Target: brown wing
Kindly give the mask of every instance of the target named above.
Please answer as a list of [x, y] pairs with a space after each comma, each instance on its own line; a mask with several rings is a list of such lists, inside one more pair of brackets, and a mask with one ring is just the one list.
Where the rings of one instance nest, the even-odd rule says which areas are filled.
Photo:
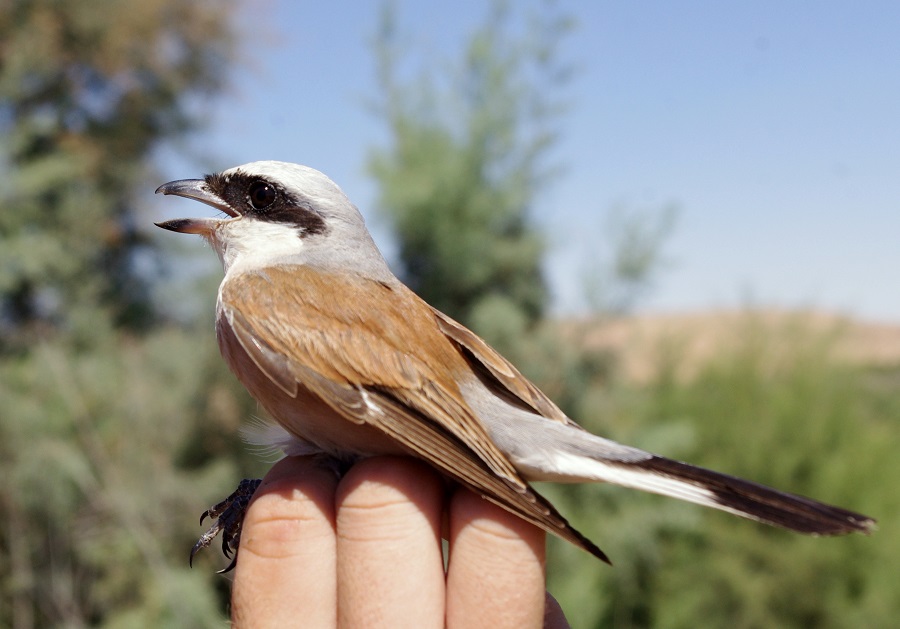
[[[388, 394], [434, 421], [466, 444], [498, 474], [516, 484], [525, 485], [510, 462], [491, 442], [483, 425], [465, 403], [456, 384], [456, 374], [466, 370], [466, 364], [438, 330], [425, 304], [402, 287], [390, 288], [380, 283], [359, 278], [322, 274], [303, 267], [273, 268], [257, 273], [246, 273], [231, 279], [222, 288], [222, 306], [242, 344], [258, 348], [264, 338], [272, 351], [257, 353], [264, 363], [259, 367], [281, 387], [292, 379], [307, 384], [302, 377], [310, 370], [330, 381], [366, 390], [370, 394]], [[290, 287], [289, 294], [282, 291], [276, 298], [271, 283]], [[435, 359], [426, 363], [419, 358], [425, 346]], [[304, 373], [293, 373], [301, 367]]]
[[[470, 366], [438, 326], [432, 310], [403, 286], [389, 286], [375, 281], [320, 273], [301, 267], [288, 267], [243, 274], [223, 284], [221, 299], [222, 309], [242, 347], [271, 380], [288, 393], [295, 395], [298, 381], [343, 417], [353, 422], [367, 424], [385, 433], [409, 450], [495, 503], [542, 528], [572, 542], [606, 561], [606, 555], [569, 525], [548, 502], [527, 485], [504, 454], [494, 445], [482, 423], [466, 404], [456, 384], [457, 378], [469, 376]], [[290, 294], [273, 295], [272, 284], [291, 287]], [[419, 358], [425, 347], [433, 359], [426, 363]]]
[[444, 334], [461, 348], [472, 369], [482, 374], [483, 378], [495, 393], [502, 396], [512, 403], [522, 406], [546, 418], [572, 425], [578, 425], [573, 422], [539, 389], [524, 376], [507, 360], [476, 334], [441, 312], [432, 308], [441, 330]]

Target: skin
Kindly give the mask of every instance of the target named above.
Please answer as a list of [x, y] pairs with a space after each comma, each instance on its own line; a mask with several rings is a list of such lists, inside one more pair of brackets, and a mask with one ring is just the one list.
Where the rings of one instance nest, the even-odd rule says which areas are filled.
[[[448, 495], [444, 482], [430, 467], [413, 459], [398, 457], [376, 457], [359, 462], [340, 480], [328, 467], [309, 457], [294, 457], [281, 460], [265, 477], [246, 515], [232, 593], [232, 617], [235, 627], [296, 626], [300, 619], [304, 627], [430, 627], [553, 628], [569, 626], [555, 601], [544, 593], [545, 533], [466, 490], [458, 489]], [[450, 545], [449, 564], [445, 573], [441, 544], [441, 529], [447, 530]]]

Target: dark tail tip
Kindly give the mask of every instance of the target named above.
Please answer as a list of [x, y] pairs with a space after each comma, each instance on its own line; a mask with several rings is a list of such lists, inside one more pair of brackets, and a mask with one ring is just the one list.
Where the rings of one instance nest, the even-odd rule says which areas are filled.
[[648, 461], [641, 462], [641, 466], [700, 486], [708, 490], [721, 509], [775, 526], [811, 535], [838, 535], [856, 532], [867, 534], [875, 530], [876, 521], [868, 516], [801, 496], [779, 491], [753, 482], [660, 457], [654, 457]]

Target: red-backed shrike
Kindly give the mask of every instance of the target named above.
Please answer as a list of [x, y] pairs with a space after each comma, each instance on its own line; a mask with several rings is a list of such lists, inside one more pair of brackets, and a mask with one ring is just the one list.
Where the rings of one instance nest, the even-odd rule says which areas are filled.
[[270, 440], [288, 454], [325, 453], [345, 462], [372, 455], [405, 454], [421, 458], [449, 477], [527, 521], [606, 560], [604, 552], [574, 529], [528, 481], [606, 482], [678, 498], [803, 533], [826, 535], [871, 530], [875, 521], [860, 514], [655, 455], [593, 435], [573, 422], [543, 393], [477, 335], [424, 302], [394, 276], [373, 241], [358, 210], [332, 180], [314, 169], [294, 164], [266, 161], [247, 164], [203, 179], [172, 181], [156, 191], [198, 200], [225, 213], [228, 217], [175, 219], [157, 224], [167, 230], [202, 235], [218, 253], [226, 272], [218, 292], [216, 331], [221, 353], [236, 376], [278, 424]]

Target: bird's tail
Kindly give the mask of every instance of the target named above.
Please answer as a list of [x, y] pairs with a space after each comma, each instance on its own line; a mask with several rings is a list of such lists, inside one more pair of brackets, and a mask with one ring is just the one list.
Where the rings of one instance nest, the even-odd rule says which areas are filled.
[[579, 459], [577, 463], [581, 477], [659, 494], [718, 509], [775, 526], [811, 535], [835, 535], [853, 532], [869, 532], [875, 527], [875, 520], [867, 516], [800, 496], [784, 492], [746, 480], [650, 454], [643, 458], [632, 457], [628, 460], [610, 460], [569, 454], [574, 459]]

